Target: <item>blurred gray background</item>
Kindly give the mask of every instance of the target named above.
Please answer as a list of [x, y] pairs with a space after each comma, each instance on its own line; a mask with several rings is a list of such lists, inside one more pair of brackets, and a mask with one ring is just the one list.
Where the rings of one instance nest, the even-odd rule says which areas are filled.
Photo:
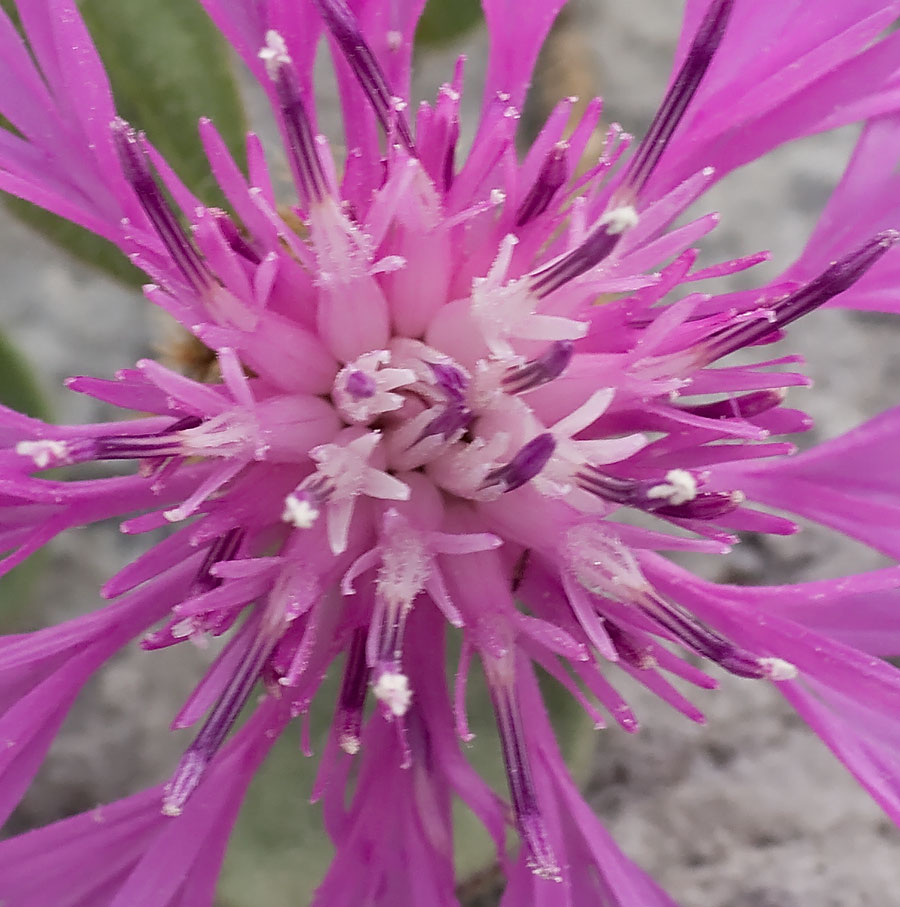
[[[894, 827], [768, 685], [721, 676], [721, 691], [695, 697], [710, 719], [706, 727], [696, 727], [623, 681], [644, 729], [635, 739], [613, 728], [598, 734], [589, 796], [621, 846], [686, 907], [895, 907], [900, 904], [900, 838]], [[164, 325], [141, 298], [67, 258], [0, 211], [0, 321], [36, 368], [58, 421], [75, 421], [108, 416], [103, 407], [61, 389], [64, 377], [85, 372], [106, 377], [148, 354], [166, 337]], [[113, 799], [167, 776], [186, 741], [166, 729], [170, 718], [209, 655], [181, 646], [154, 654], [127, 651], [88, 687], [9, 830], [18, 830]], [[579, 0], [568, 9], [545, 52], [528, 116], [535, 121], [551, 102], [565, 95], [599, 93], [606, 98], [606, 117], [639, 134], [649, 121], [665, 84], [680, 22], [681, 4], [670, 0]], [[761, 283], [798, 253], [853, 147], [854, 129], [786, 147], [724, 182], [705, 203], [723, 213], [722, 223], [707, 247], [712, 257], [726, 257], [769, 247], [775, 262], [758, 270]], [[807, 355], [815, 388], [795, 393], [793, 402], [816, 416], [816, 437], [832, 437], [898, 402], [900, 324], [882, 316], [830, 311], [812, 316], [790, 329], [789, 346]], [[38, 626], [96, 606], [99, 584], [145, 544], [116, 534], [114, 525], [78, 530], [55, 543], [24, 626]], [[715, 577], [751, 583], [789, 582], [867, 569], [882, 563], [877, 557], [824, 531], [811, 530], [793, 538], [745, 544], [730, 557], [709, 567]], [[431, 96], [462, 49], [469, 53], [471, 85], [484, 65], [486, 37], [476, 32], [420, 61], [415, 92]]]

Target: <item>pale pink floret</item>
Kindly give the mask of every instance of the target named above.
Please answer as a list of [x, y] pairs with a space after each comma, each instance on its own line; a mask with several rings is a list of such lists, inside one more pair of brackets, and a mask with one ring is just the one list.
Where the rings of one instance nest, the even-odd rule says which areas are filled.
[[[307, 715], [328, 669], [343, 675], [316, 789], [337, 853], [314, 904], [455, 905], [451, 801], [457, 796], [489, 831], [509, 881], [503, 904], [672, 905], [672, 901], [617, 849], [576, 790], [554, 739], [534, 673], [537, 664], [574, 696], [598, 729], [611, 720], [633, 733], [639, 722], [612, 682], [622, 670], [694, 722], [705, 717], [671, 678], [708, 690], [716, 681], [687, 657], [694, 654], [742, 677], [772, 680], [892, 817], [900, 820], [900, 680], [882, 657], [900, 651], [896, 570], [792, 587], [737, 588], [702, 583], [658, 552], [727, 553], [741, 531], [788, 534], [798, 527], [754, 502], [816, 520], [896, 557], [900, 494], [895, 471], [899, 418], [894, 411], [799, 456], [782, 437], [811, 427], [808, 417], [783, 405], [786, 388], [808, 384], [796, 357], [721, 366], [723, 356], [771, 342], [802, 316], [825, 304], [897, 311], [897, 33], [883, 35], [900, 3], [856, 0], [829, 8], [735, 0], [689, 0], [671, 84], [643, 141], [612, 127], [598, 159], [582, 160], [602, 113], [595, 98], [566, 138], [573, 101], [560, 102], [521, 160], [516, 135], [532, 67], [561, 2], [483, 0], [492, 45], [480, 122], [467, 155], [458, 149], [462, 60], [434, 103], [408, 109], [412, 40], [423, 2], [200, 0], [270, 97], [297, 190], [289, 210], [275, 197], [260, 139], [246, 137], [246, 176], [209, 120], [198, 125], [211, 168], [234, 213], [204, 207], [144, 137], [116, 115], [105, 75], [72, 0], [18, 2], [29, 50], [0, 11], [0, 112], [14, 125], [0, 148], [0, 186], [112, 240], [151, 279], [144, 293], [214, 351], [220, 380], [198, 383], [149, 360], [108, 380], [77, 376], [69, 388], [147, 416], [89, 426], [53, 426], [0, 408], [0, 569], [9, 570], [65, 529], [118, 517], [129, 534], [169, 527], [171, 534], [109, 580], [101, 592], [116, 603], [57, 628], [0, 640], [0, 736], [0, 811], [6, 816], [25, 791], [80, 687], [117, 649], [138, 635], [145, 650], [229, 638], [172, 723], [200, 728], [164, 787], [0, 844], [0, 896], [14, 904], [209, 905], [224, 848], [247, 784], [290, 718]], [[708, 296], [703, 281], [747, 270], [768, 257], [763, 252], [697, 269], [698, 244], [718, 223], [715, 214], [682, 217], [718, 178], [783, 142], [857, 120], [868, 120], [853, 159], [800, 260], [763, 288]], [[465, 711], [474, 654], [487, 681], [509, 782], [511, 810], [471, 768], [460, 743], [476, 745]], [[340, 172], [316, 120], [313, 66], [322, 35], [333, 52], [348, 151]], [[42, 470], [110, 460], [136, 460], [135, 475], [64, 482]], [[260, 683], [267, 695], [229, 743], [227, 737]], [[443, 663], [448, 634], [461, 644], [455, 679]], [[507, 853], [508, 825], [522, 842]]]

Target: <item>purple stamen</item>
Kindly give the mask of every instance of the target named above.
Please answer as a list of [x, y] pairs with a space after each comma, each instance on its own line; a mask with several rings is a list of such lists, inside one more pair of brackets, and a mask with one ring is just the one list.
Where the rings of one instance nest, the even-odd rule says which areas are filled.
[[861, 247], [833, 264], [817, 278], [772, 305], [770, 312], [771, 317], [737, 321], [716, 331], [703, 344], [703, 361], [705, 365], [741, 348], [757, 343], [851, 288], [900, 238], [900, 231], [886, 230], [876, 235]]
[[370, 642], [368, 650], [368, 657], [373, 667], [380, 665], [391, 673], [400, 673], [403, 645], [407, 621], [411, 608], [407, 605], [398, 606], [384, 599], [383, 593], [379, 592], [383, 606], [376, 611], [377, 616], [369, 630]]
[[317, 521], [323, 509], [335, 491], [335, 485], [320, 473], [316, 471], [311, 474], [298, 485], [296, 489], [285, 498], [282, 516], [283, 521], [291, 524], [296, 528], [305, 530], [313, 527]]
[[438, 414], [425, 427], [416, 440], [416, 445], [426, 438], [436, 435], [442, 436], [445, 441], [461, 430], [466, 428], [474, 418], [472, 412], [461, 403], [452, 402], [441, 409]]
[[540, 299], [546, 297], [565, 284], [587, 272], [609, 256], [622, 236], [621, 228], [614, 223], [601, 223], [583, 243], [559, 260], [532, 272], [529, 276], [532, 291]]
[[335, 490], [334, 484], [318, 472], [314, 472], [304, 480], [291, 495], [299, 502], [306, 502], [319, 509], [328, 502]]
[[765, 663], [756, 655], [735, 645], [717, 632], [700, 621], [695, 616], [679, 605], [649, 593], [636, 602], [644, 613], [676, 637], [679, 642], [695, 653], [716, 663], [725, 670], [737, 676], [757, 679], [770, 675]]
[[148, 436], [144, 437], [101, 438], [85, 443], [91, 445], [93, 451], [89, 459], [102, 460], [157, 459], [177, 455], [181, 450], [181, 440], [171, 436]]
[[145, 435], [104, 436], [61, 442], [33, 442], [38, 446], [45, 443], [59, 445], [59, 450], [47, 453], [46, 461], [38, 464], [41, 468], [106, 460], [158, 460], [163, 462], [182, 453], [182, 440], [178, 435], [182, 431], [200, 426], [202, 420], [194, 416], [189, 416], [173, 422], [167, 429]]
[[[244, 536], [244, 529], [236, 528], [227, 532], [213, 543], [209, 548], [188, 593], [189, 599], [219, 587], [224, 581], [211, 572], [216, 564], [233, 559], [239, 548]], [[184, 622], [183, 618], [175, 615], [163, 627], [146, 635], [139, 644], [143, 650], [156, 650], [169, 647], [183, 642], [194, 633], [186, 635], [174, 632], [176, 627]], [[194, 618], [195, 633], [211, 632], [216, 636], [221, 631], [220, 627], [231, 615], [219, 615]]]
[[502, 380], [503, 390], [510, 394], [523, 394], [558, 378], [570, 364], [575, 347], [571, 341], [555, 341], [544, 354], [519, 366], [509, 367]]
[[651, 648], [633, 633], [624, 630], [611, 620], [605, 619], [604, 627], [617, 654], [622, 661], [636, 668], [643, 670], [651, 666], [654, 660]]
[[384, 130], [388, 137], [395, 130], [405, 148], [411, 153], [415, 153], [414, 145], [406, 117], [397, 107], [394, 97], [380, 64], [363, 37], [355, 16], [342, 0], [315, 0], [326, 24], [379, 119]]
[[437, 387], [446, 395], [449, 400], [462, 402], [469, 383], [462, 371], [455, 367], [447, 364], [427, 362], [434, 375]]
[[595, 467], [587, 466], [575, 475], [577, 485], [582, 489], [603, 499], [667, 518], [710, 520], [720, 517], [735, 510], [744, 499], [740, 492], [697, 492], [691, 500], [673, 504], [665, 497], [651, 495], [651, 490], [664, 484], [665, 480], [642, 480], [624, 479], [608, 475]]
[[202, 420], [196, 416], [187, 416], [178, 420], [162, 431], [144, 436], [101, 437], [84, 443], [92, 446], [92, 454], [90, 459], [105, 460], [164, 458], [180, 454], [182, 450], [182, 439], [176, 436], [181, 432], [196, 428], [202, 424]]
[[520, 228], [544, 212], [560, 188], [566, 183], [568, 176], [567, 143], [559, 142], [552, 148], [545, 159], [535, 182], [518, 209], [515, 224]]
[[521, 448], [509, 463], [488, 473], [482, 485], [483, 489], [495, 485], [504, 485], [503, 491], [508, 492], [519, 488], [538, 475], [546, 465], [555, 450], [556, 442], [551, 433], [544, 433], [531, 440]]
[[116, 118], [111, 125], [112, 135], [126, 179], [134, 190], [143, 209], [164, 245], [187, 282], [196, 293], [203, 293], [213, 284], [213, 279], [203, 260], [187, 236], [153, 176], [143, 144], [143, 136], [139, 134], [122, 118]]
[[453, 366], [441, 363], [427, 362], [435, 378], [435, 385], [447, 399], [447, 403], [425, 427], [414, 443], [417, 444], [426, 438], [435, 435], [440, 435], [448, 441], [454, 434], [468, 426], [474, 417], [466, 403], [465, 396], [469, 381], [461, 370]]
[[223, 580], [212, 573], [212, 569], [216, 564], [233, 559], [239, 548], [244, 535], [244, 530], [240, 528], [233, 528], [215, 541], [210, 547], [198, 573], [188, 597], [193, 597], [216, 588], [222, 584]]
[[450, 125], [450, 135], [448, 136], [442, 171], [443, 183], [443, 191], [448, 194], [453, 184], [455, 173], [455, 166], [456, 150], [459, 137], [459, 123], [456, 121]]
[[299, 78], [293, 63], [290, 58], [277, 47], [265, 51], [267, 70], [274, 83], [287, 138], [286, 145], [301, 202], [308, 207], [314, 203], [319, 202], [328, 195], [327, 181], [316, 148], [312, 127], [303, 102]]
[[345, 383], [345, 388], [348, 394], [358, 400], [371, 398], [376, 392], [377, 388], [374, 378], [370, 375], [360, 370], [355, 370], [347, 376]]
[[260, 264], [262, 259], [260, 255], [240, 232], [231, 217], [225, 212], [218, 209], [210, 209], [229, 247], [237, 254], [256, 265]]
[[188, 799], [199, 784], [210, 762], [224, 740], [250, 696], [264, 665], [271, 654], [277, 641], [277, 636], [263, 636], [257, 635], [250, 644], [244, 659], [214, 706], [194, 741], [185, 752], [165, 792], [163, 812], [168, 815], [179, 815]]
[[724, 36], [735, 0], [713, 0], [701, 22], [690, 48], [682, 65], [654, 118], [648, 131], [628, 165], [623, 180], [623, 186], [627, 186], [636, 197], [644, 188], [703, 79]]
[[677, 407], [679, 410], [706, 418], [719, 420], [735, 418], [749, 419], [780, 405], [785, 400], [786, 392], [782, 389], [751, 392], [744, 395], [710, 403]]
[[366, 663], [366, 630], [362, 628], [355, 630], [345, 666], [337, 708], [336, 723], [338, 742], [342, 750], [352, 755], [359, 751], [364, 708], [368, 687], [368, 667]]
[[545, 825], [537, 800], [530, 762], [526, 748], [521, 716], [514, 690], [507, 684], [491, 682], [491, 693], [516, 824], [527, 852], [527, 863], [535, 874], [544, 878], [559, 879], [559, 868], [549, 843]]
[[670, 518], [703, 520], [707, 521], [717, 519], [732, 512], [740, 506], [745, 500], [744, 494], [739, 491], [727, 492], [698, 492], [694, 500], [680, 504], [665, 504], [648, 511], [660, 516]]
[[188, 415], [179, 419], [165, 429], [156, 434], [160, 437], [170, 434], [181, 431], [192, 429], [200, 426], [203, 420], [199, 417], [195, 415]]

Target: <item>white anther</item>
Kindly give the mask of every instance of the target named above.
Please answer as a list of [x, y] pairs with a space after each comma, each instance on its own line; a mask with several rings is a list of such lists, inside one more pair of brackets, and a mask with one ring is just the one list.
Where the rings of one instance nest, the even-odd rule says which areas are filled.
[[412, 698], [412, 694], [407, 676], [399, 672], [393, 672], [385, 671], [378, 679], [373, 687], [374, 694], [379, 701], [383, 702], [394, 716], [399, 718], [405, 715], [409, 708]]
[[310, 529], [316, 522], [321, 512], [307, 499], [302, 499], [292, 493], [284, 499], [284, 508], [281, 519], [299, 529]]
[[652, 487], [647, 491], [647, 497], [651, 499], [666, 499], [670, 505], [676, 506], [686, 503], [695, 499], [697, 495], [697, 481], [691, 473], [682, 469], [673, 469], [666, 473], [666, 482]]
[[42, 469], [47, 467], [52, 463], [64, 462], [67, 458], [68, 452], [68, 446], [65, 441], [53, 440], [41, 440], [37, 441], [23, 441], [16, 444], [15, 452], [21, 456], [30, 457], [38, 468]]
[[765, 672], [765, 676], [769, 679], [776, 682], [787, 681], [795, 679], [798, 673], [796, 666], [782, 659], [771, 657], [759, 658], [759, 663]]
[[174, 639], [184, 639], [190, 636], [195, 632], [196, 628], [193, 618], [187, 617], [176, 623], [171, 626], [171, 634]]
[[273, 80], [277, 77], [280, 65], [290, 64], [291, 60], [284, 39], [277, 30], [271, 29], [266, 32], [266, 46], [259, 51], [258, 56], [264, 62], [268, 76]]
[[639, 222], [639, 217], [635, 208], [631, 205], [626, 205], [612, 209], [604, 214], [599, 223], [601, 225], [607, 225], [607, 232], [614, 235], [623, 233], [627, 230], [634, 228]]

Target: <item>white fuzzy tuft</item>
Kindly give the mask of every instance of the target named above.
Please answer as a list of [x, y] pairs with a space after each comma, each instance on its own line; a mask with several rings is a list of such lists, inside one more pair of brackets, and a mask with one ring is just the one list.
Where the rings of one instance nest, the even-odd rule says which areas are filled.
[[278, 31], [271, 29], [266, 32], [266, 46], [259, 51], [258, 56], [264, 62], [268, 76], [274, 80], [277, 76], [279, 67], [284, 64], [290, 63], [290, 59], [284, 39]]
[[285, 499], [282, 520], [299, 529], [310, 529], [316, 523], [321, 511], [308, 500], [299, 498], [293, 494], [289, 494]]
[[665, 499], [674, 507], [694, 500], [697, 495], [697, 481], [691, 473], [682, 469], [673, 469], [666, 473], [666, 483], [654, 486], [648, 490], [647, 497], [651, 499]]
[[601, 224], [607, 224], [607, 232], [614, 235], [623, 233], [628, 230], [633, 228], [639, 223], [639, 217], [635, 208], [631, 205], [620, 206], [605, 213], [601, 220]]
[[408, 678], [402, 673], [395, 673], [385, 671], [378, 679], [372, 688], [377, 699], [386, 705], [391, 714], [398, 718], [404, 716], [408, 710], [412, 699], [412, 692], [409, 686]]
[[782, 659], [771, 657], [767, 657], [759, 659], [760, 666], [764, 669], [766, 678], [778, 682], [791, 680], [796, 678], [798, 673], [796, 666]]
[[53, 440], [40, 440], [38, 441], [23, 441], [18, 443], [15, 448], [15, 452], [21, 456], [30, 457], [38, 468], [43, 469], [54, 463], [64, 462], [68, 454], [68, 447], [65, 441]]

